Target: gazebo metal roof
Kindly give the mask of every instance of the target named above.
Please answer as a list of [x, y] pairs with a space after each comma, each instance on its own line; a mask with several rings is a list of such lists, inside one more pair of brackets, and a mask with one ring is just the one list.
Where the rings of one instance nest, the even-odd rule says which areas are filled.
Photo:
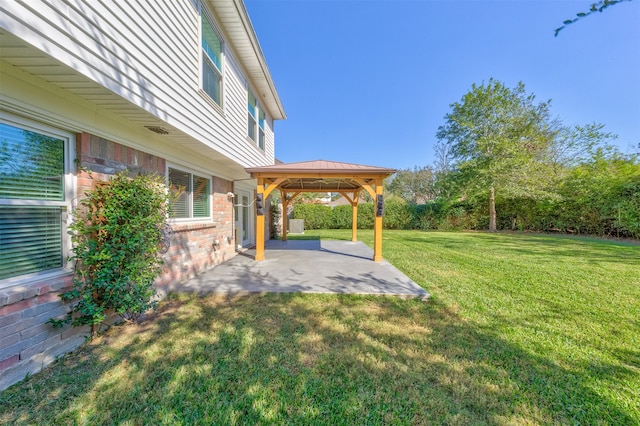
[[292, 163], [283, 163], [267, 166], [250, 168], [246, 168], [247, 172], [253, 172], [272, 171], [285, 173], [289, 172], [326, 173], [357, 172], [372, 173], [385, 173], [392, 174], [397, 170], [388, 168], [350, 163], [322, 160], [313, 160], [309, 161]]
[[324, 160], [309, 161], [250, 168], [244, 169], [255, 178], [263, 178], [272, 179], [285, 178], [277, 185], [280, 189], [289, 192], [301, 191], [306, 192], [349, 192], [358, 191], [363, 188], [362, 181], [371, 185], [376, 179], [385, 178], [395, 173], [396, 169]]

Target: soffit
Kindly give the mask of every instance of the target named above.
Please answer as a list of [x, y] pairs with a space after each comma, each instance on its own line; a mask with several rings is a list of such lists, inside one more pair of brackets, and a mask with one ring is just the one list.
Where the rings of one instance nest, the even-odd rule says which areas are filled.
[[[55, 59], [10, 33], [0, 30], [0, 60], [5, 64], [9, 64], [9, 68], [5, 65], [0, 66], [4, 71], [18, 76], [22, 73], [30, 74], [42, 80], [42, 86], [53, 92], [59, 90], [58, 94], [77, 101], [80, 105], [84, 102], [88, 108], [97, 108], [102, 109], [104, 114], [111, 115], [118, 119], [123, 119], [130, 124], [137, 125], [143, 127], [159, 128], [169, 133], [160, 137], [169, 139], [170, 143], [180, 145], [183, 149], [188, 150], [209, 159], [222, 173], [231, 178], [238, 179], [245, 178], [246, 174], [241, 166], [228, 158], [208, 145], [162, 120], [153, 114], [126, 100], [75, 70]], [[72, 131], [89, 131], [84, 127], [80, 129], [68, 128]]]
[[234, 53], [240, 61], [249, 79], [257, 91], [256, 95], [266, 107], [269, 114], [274, 120], [286, 119], [286, 115], [268, 68], [265, 58], [244, 4], [242, 0], [206, 0], [209, 7], [214, 13], [218, 19], [226, 36], [226, 40], [231, 46]]

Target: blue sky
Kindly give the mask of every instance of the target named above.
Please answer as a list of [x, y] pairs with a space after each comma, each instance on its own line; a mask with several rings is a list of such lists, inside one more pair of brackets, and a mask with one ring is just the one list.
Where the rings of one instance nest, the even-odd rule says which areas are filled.
[[452, 103], [460, 100], [473, 83], [481, 84], [493, 77], [512, 87], [520, 80], [539, 102], [551, 99], [552, 112], [569, 125], [598, 122], [606, 125], [605, 130], [620, 135], [615, 144], [624, 152], [635, 152], [640, 140], [640, 0], [623, 3], [569, 25], [554, 38], [554, 29], [578, 12], [587, 11], [592, 1], [546, 1], [316, 0], [244, 0], [288, 117], [276, 123], [276, 158], [286, 162], [320, 159], [402, 168], [430, 165], [433, 161], [437, 127], [442, 125]]

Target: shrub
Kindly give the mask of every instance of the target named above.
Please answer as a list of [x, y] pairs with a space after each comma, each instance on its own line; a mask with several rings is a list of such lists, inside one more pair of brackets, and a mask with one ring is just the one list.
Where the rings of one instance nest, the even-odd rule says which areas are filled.
[[410, 205], [403, 201], [394, 200], [385, 201], [385, 215], [383, 221], [384, 228], [389, 229], [409, 229], [411, 228], [413, 212]]
[[333, 208], [332, 211], [332, 229], [351, 229], [352, 225], [352, 205], [341, 205]]
[[366, 203], [362, 204], [359, 204], [358, 209], [358, 225], [357, 223], [359, 229], [373, 229], [374, 223], [374, 207], [372, 203]]
[[[441, 226], [450, 226], [446, 218], [448, 211], [443, 207], [442, 203], [436, 202], [420, 205], [405, 202], [401, 200], [388, 200], [385, 205], [385, 215], [383, 221], [384, 229], [436, 229]], [[352, 225], [352, 207], [348, 205], [337, 206], [332, 209], [326, 206], [317, 204], [297, 204], [294, 209], [294, 219], [305, 219], [305, 229], [350, 229]], [[358, 229], [371, 229], [374, 225], [374, 207], [372, 203], [364, 203], [358, 205]], [[465, 216], [465, 223], [472, 223], [471, 219]]]
[[314, 229], [326, 229], [331, 227], [331, 208], [327, 206], [319, 204], [297, 204], [294, 208], [293, 215], [294, 219], [304, 219], [304, 228], [309, 230]]
[[273, 201], [271, 202], [270, 209], [270, 239], [277, 239], [281, 234], [281, 227], [280, 223], [281, 217], [281, 209], [279, 204]]
[[75, 252], [76, 272], [72, 289], [60, 295], [63, 300], [77, 300], [67, 319], [62, 321], [51, 319], [53, 326], [61, 326], [64, 321], [76, 326], [90, 324], [94, 335], [99, 325], [112, 310], [126, 320], [136, 320], [140, 314], [154, 306], [152, 299], [155, 293], [152, 283], [159, 273], [162, 262], [160, 247], [162, 243], [162, 228], [165, 224], [170, 201], [163, 178], [140, 175], [132, 179], [123, 174], [118, 174], [108, 182], [100, 182], [94, 190], [87, 192], [87, 196], [73, 213], [74, 221], [70, 227]]

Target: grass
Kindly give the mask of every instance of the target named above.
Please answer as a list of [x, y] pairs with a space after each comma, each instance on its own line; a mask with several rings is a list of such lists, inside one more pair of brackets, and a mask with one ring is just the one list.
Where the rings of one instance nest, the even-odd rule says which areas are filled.
[[[22, 383], [0, 394], [0, 423], [5, 424], [395, 424], [640, 424], [640, 245], [603, 240], [539, 235], [384, 231], [384, 257], [432, 294], [430, 302], [380, 297], [332, 295], [256, 295], [231, 298], [174, 296], [141, 324], [113, 327], [104, 335]], [[307, 231], [305, 237], [350, 239], [350, 231]], [[371, 244], [372, 232], [360, 231], [361, 240]]]

